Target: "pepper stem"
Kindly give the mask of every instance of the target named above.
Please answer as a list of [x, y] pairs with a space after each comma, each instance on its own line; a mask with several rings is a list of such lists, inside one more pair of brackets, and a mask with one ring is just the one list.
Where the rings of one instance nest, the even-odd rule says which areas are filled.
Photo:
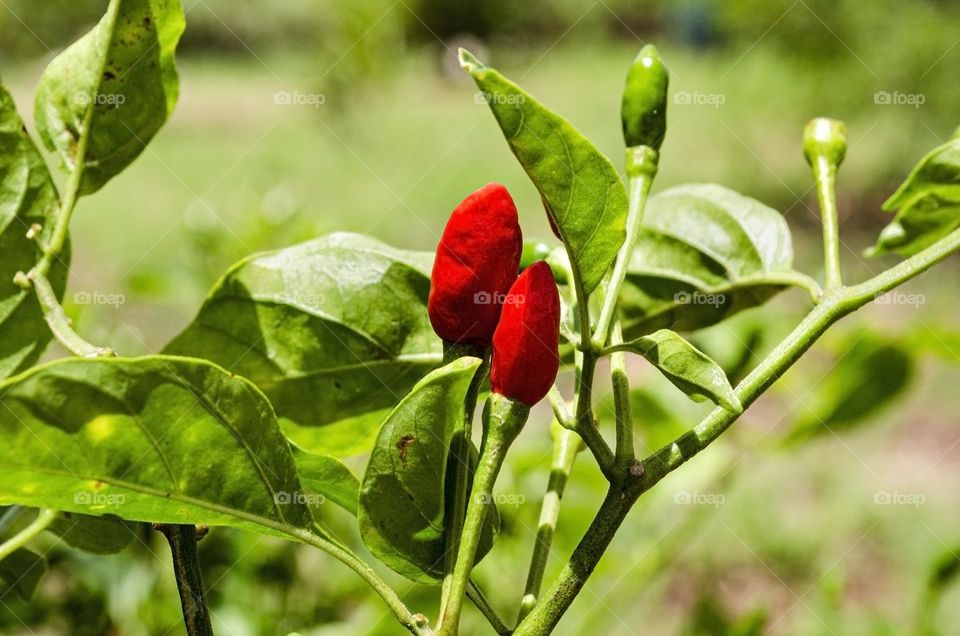
[[478, 549], [481, 533], [489, 506], [492, 500], [492, 491], [510, 445], [519, 433], [529, 414], [530, 406], [493, 392], [486, 402], [483, 414], [484, 435], [477, 467], [469, 500], [446, 605], [442, 611], [437, 633], [441, 636], [456, 636], [465, 594]]
[[845, 156], [847, 145], [846, 127], [842, 122], [827, 118], [817, 118], [808, 123], [804, 130], [803, 147], [804, 155], [813, 172], [822, 219], [826, 285], [827, 289], [842, 287], [842, 280], [839, 253], [839, 237], [838, 216], [835, 192], [836, 173]]

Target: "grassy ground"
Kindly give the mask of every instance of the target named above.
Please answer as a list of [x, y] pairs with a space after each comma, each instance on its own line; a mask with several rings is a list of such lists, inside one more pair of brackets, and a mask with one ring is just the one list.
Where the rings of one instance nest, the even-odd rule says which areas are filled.
[[[371, 81], [349, 94], [324, 92], [323, 73], [300, 58], [182, 61], [182, 102], [169, 125], [128, 172], [79, 206], [74, 226], [75, 266], [67, 304], [88, 337], [130, 355], [158, 350], [189, 321], [210, 285], [233, 262], [248, 254], [338, 230], [368, 233], [398, 246], [431, 250], [450, 210], [464, 195], [492, 179], [505, 183], [516, 196], [527, 236], [549, 236], [538, 196], [514, 161], [485, 106], [476, 102], [473, 87], [425, 53], [392, 60], [397, 77]], [[909, 343], [919, 353], [918, 369], [904, 401], [876, 416], [869, 429], [826, 436], [789, 451], [774, 443], [824, 381], [845, 340], [836, 338], [834, 354], [817, 353], [744, 417], [725, 444], [697, 459], [655, 491], [624, 527], [591, 584], [559, 630], [560, 634], [736, 633], [726, 620], [748, 622], [763, 614], [771, 634], [902, 634], [912, 625], [932, 561], [960, 543], [957, 519], [960, 405], [950, 391], [959, 381], [955, 262], [909, 286], [928, 301], [917, 307], [875, 306], [844, 322], [844, 333], [865, 326]], [[819, 268], [814, 201], [799, 147], [800, 129], [814, 115], [831, 114], [847, 118], [853, 142], [842, 176], [846, 265], [854, 279], [882, 266], [859, 257], [885, 219], [877, 206], [917, 158], [949, 133], [909, 107], [877, 106], [866, 91], [861, 102], [838, 96], [760, 48], [742, 59], [666, 50], [676, 92], [723, 97], [723, 105], [673, 104], [658, 189], [688, 181], [718, 181], [782, 209], [795, 230], [799, 267], [815, 274]], [[203, 543], [218, 623], [223, 633], [364, 633], [383, 612], [378, 603], [363, 596], [360, 586], [333, 562], [268, 541], [222, 530]], [[510, 75], [569, 118], [619, 163], [618, 94], [625, 68], [635, 52], [631, 44], [594, 48], [562, 43], [546, 55], [492, 56]], [[499, 548], [477, 571], [496, 605], [511, 613], [520, 596], [549, 458], [544, 416], [528, 428], [498, 490], [518, 503], [504, 507], [505, 533]], [[92, 594], [110, 588], [108, 606], [127, 634], [147, 633], [177, 618], [172, 582], [160, 549], [157, 562], [142, 554], [98, 560], [67, 555], [55, 581], [76, 583], [80, 571]], [[555, 573], [591, 518], [602, 482], [584, 455], [567, 498], [550, 573]], [[800, 294], [779, 299], [767, 349], [805, 306]], [[39, 67], [25, 66], [5, 75], [26, 114]], [[953, 589], [934, 618], [945, 634], [960, 621], [960, 591]], [[73, 293], [122, 295], [115, 305], [80, 305]], [[878, 492], [924, 496], [918, 505], [877, 503]], [[415, 605], [436, 596], [429, 590], [411, 589], [406, 595]], [[320, 106], [277, 104], [279, 93], [297, 101], [321, 101]], [[373, 632], [398, 633], [385, 617]], [[59, 597], [49, 583], [43, 593], [52, 605]], [[310, 624], [338, 621], [332, 627], [309, 631]], [[474, 621], [466, 633], [483, 633]]]

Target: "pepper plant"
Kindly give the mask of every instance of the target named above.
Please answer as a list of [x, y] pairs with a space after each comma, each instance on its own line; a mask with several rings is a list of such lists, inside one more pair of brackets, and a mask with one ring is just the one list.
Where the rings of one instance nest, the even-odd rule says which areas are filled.
[[[569, 123], [503, 75], [461, 50], [460, 63], [481, 90], [511, 149], [540, 195], [558, 242], [522, 241], [521, 217], [508, 191], [496, 183], [475, 191], [454, 210], [435, 254], [398, 250], [363, 235], [335, 234], [242, 260], [218, 280], [195, 318], [160, 354], [130, 359], [88, 341], [72, 327], [61, 304], [70, 263], [69, 223], [78, 199], [94, 194], [136, 159], [173, 111], [179, 90], [173, 53], [185, 24], [179, 0], [112, 0], [100, 24], [49, 63], [36, 92], [35, 121], [42, 144], [58, 157], [64, 181], [58, 186], [7, 92], [0, 86], [0, 499], [6, 508], [0, 528], [0, 582], [28, 596], [44, 563], [28, 544], [44, 531], [81, 549], [105, 554], [125, 547], [134, 523], [151, 523], [169, 540], [188, 634], [212, 634], [195, 547], [201, 527], [222, 526], [284, 538], [325, 551], [364, 579], [410, 633], [455, 635], [468, 598], [498, 634], [550, 634], [581, 590], [635, 502], [675, 469], [711, 444], [838, 320], [960, 250], [960, 139], [953, 139], [925, 156], [885, 207], [896, 215], [869, 253], [898, 253], [904, 260], [871, 279], [851, 284], [842, 280], [834, 183], [846, 150], [845, 129], [837, 120], [814, 119], [804, 132], [802, 150], [813, 171], [823, 222], [825, 285], [793, 268], [790, 232], [781, 214], [755, 200], [714, 184], [683, 185], [650, 195], [667, 126], [668, 73], [655, 48], [646, 46], [630, 67], [622, 99], [625, 182], [613, 163]], [[526, 423], [525, 434], [555, 448], [526, 585], [517, 592], [516, 615], [498, 618], [470, 571], [496, 544], [499, 522], [493, 490], [512, 443]], [[812, 307], [794, 330], [733, 387], [718, 365], [678, 333], [696, 331], [763, 303], [788, 287], [806, 290]], [[712, 400], [717, 407], [682, 435], [646, 458], [635, 452], [627, 357], [641, 356], [691, 398]], [[543, 581], [565, 486], [583, 449], [609, 482], [595, 517], [554, 582]], [[355, 516], [360, 538], [374, 558], [412, 581], [441, 587], [440, 609], [408, 608], [372, 564], [357, 555], [355, 538], [337, 536], [324, 524], [324, 506], [333, 503]], [[372, 421], [377, 433], [361, 480], [339, 460], [364, 443], [322, 434], [333, 428], [359, 439]], [[594, 412], [594, 383], [609, 372], [616, 413], [614, 430], [599, 430]], [[74, 356], [36, 365], [54, 338]], [[526, 422], [544, 397], [552, 408], [553, 422]], [[558, 370], [574, 377], [573, 394], [563, 395], [555, 383]]]

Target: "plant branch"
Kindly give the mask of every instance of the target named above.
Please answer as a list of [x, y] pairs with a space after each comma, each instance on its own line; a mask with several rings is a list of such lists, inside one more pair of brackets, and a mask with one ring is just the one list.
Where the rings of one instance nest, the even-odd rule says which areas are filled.
[[213, 631], [205, 597], [204, 585], [197, 550], [197, 528], [193, 525], [167, 524], [155, 524], [154, 528], [164, 535], [170, 547], [187, 636], [213, 636]]
[[502, 620], [493, 608], [479, 586], [473, 580], [469, 580], [466, 595], [485, 618], [498, 636], [509, 636], [514, 632]]
[[59, 513], [57, 511], [48, 509], [41, 509], [38, 513], [37, 517], [28, 525], [16, 534], [6, 541], [0, 544], [0, 562], [4, 559], [17, 550], [23, 547], [31, 540], [43, 532], [57, 517]]
[[[635, 501], [667, 475], [712, 443], [740, 416], [718, 406], [695, 427], [641, 462], [635, 462], [612, 482], [596, 516], [565, 567], [543, 601], [521, 622], [514, 634], [520, 635], [549, 634], [553, 629], [588, 579]], [[960, 230], [954, 230], [950, 235], [887, 271], [861, 284], [847, 288], [835, 288], [826, 292], [822, 301], [734, 390], [746, 409], [800, 358], [833, 323], [898, 285], [918, 275], [960, 249]]]
[[569, 410], [567, 404], [557, 386], [552, 386], [547, 395], [547, 399], [553, 411], [555, 418], [559, 424], [565, 428], [569, 428], [573, 426], [573, 417]]
[[831, 164], [826, 157], [821, 156], [817, 158], [813, 168], [817, 190], [817, 194], [821, 212], [825, 265], [826, 289], [836, 288], [842, 286], [842, 280], [839, 250], [840, 243], [839, 239], [838, 214], [835, 193], [837, 166]]
[[87, 341], [74, 330], [70, 320], [57, 298], [49, 280], [34, 269], [26, 276], [34, 289], [45, 319], [55, 338], [74, 355], [85, 358], [111, 356], [116, 354], [109, 348], [97, 346]]
[[592, 408], [592, 389], [597, 359], [594, 351], [590, 349], [578, 353], [580, 363], [577, 368], [577, 388], [575, 414], [573, 429], [581, 438], [594, 456], [601, 470], [608, 480], [613, 478], [614, 472], [614, 455], [609, 446], [598, 430]]
[[[616, 433], [615, 462], [618, 468], [625, 468], [635, 459], [634, 454], [633, 422], [631, 413], [629, 380], [626, 367], [626, 354], [620, 350], [610, 353], [611, 378], [616, 418]], [[611, 335], [611, 345], [616, 346], [623, 343], [622, 329], [619, 318], [614, 323]]]
[[412, 614], [393, 589], [367, 564], [349, 550], [328, 538], [310, 531], [278, 524], [275, 529], [295, 539], [324, 551], [343, 563], [361, 577], [384, 601], [401, 625], [416, 636], [432, 636], [426, 617], [421, 614]]
[[526, 421], [531, 407], [493, 392], [488, 400], [483, 413], [484, 427], [483, 440], [467, 508], [466, 516], [446, 605], [439, 619], [438, 632], [441, 636], [455, 636], [458, 632], [463, 601], [476, 556], [486, 515], [491, 504], [493, 488], [510, 446]]
[[582, 441], [576, 433], [556, 424], [550, 429], [553, 440], [553, 455], [547, 489], [542, 502], [535, 545], [530, 565], [518, 620], [521, 621], [535, 607], [540, 592], [559, 515], [561, 503], [566, 484], [571, 473], [578, 453], [582, 448]]
[[455, 467], [453, 489], [453, 500], [445, 531], [445, 562], [440, 607], [440, 615], [444, 613], [450, 601], [449, 595], [459, 546], [460, 537], [463, 530], [468, 500], [469, 471], [472, 442], [473, 420], [478, 395], [489, 368], [489, 357], [486, 351], [477, 347], [459, 345], [445, 346], [444, 364], [464, 355], [469, 355], [481, 358], [483, 362], [476, 371], [467, 391], [464, 403], [462, 426], [451, 442], [450, 451], [450, 460], [456, 462]]
[[618, 252], [607, 288], [597, 325], [591, 340], [594, 349], [601, 349], [606, 343], [610, 327], [614, 317], [620, 294], [640, 231], [643, 213], [651, 186], [657, 171], [658, 154], [656, 150], [645, 145], [627, 149], [627, 162], [629, 197], [625, 239]]

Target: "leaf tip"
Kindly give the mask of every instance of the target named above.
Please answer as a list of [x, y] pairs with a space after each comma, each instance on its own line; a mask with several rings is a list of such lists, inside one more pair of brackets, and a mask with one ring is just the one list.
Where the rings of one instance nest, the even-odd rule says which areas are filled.
[[461, 47], [458, 50], [458, 57], [461, 67], [470, 74], [483, 70], [485, 67], [472, 53], [465, 48]]

